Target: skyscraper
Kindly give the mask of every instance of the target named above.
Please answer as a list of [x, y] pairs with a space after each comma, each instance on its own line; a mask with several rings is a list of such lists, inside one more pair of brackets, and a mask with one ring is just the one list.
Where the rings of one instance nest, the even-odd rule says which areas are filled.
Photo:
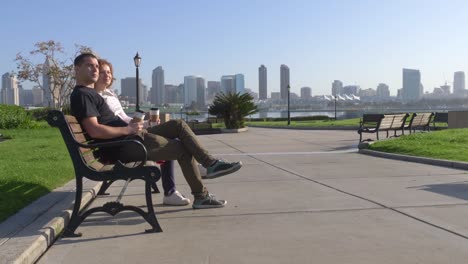
[[[132, 104], [136, 104], [136, 78], [134, 77], [126, 77], [128, 78], [121, 79], [121, 96], [127, 101]], [[144, 97], [144, 86], [141, 81], [141, 79], [139, 79], [139, 103], [142, 104], [145, 102]]]
[[2, 85], [0, 102], [4, 104], [13, 105], [19, 105], [19, 94], [18, 83], [15, 75], [9, 73], [5, 73], [2, 77]]
[[288, 97], [288, 85], [290, 85], [290, 72], [289, 67], [283, 64], [280, 67], [280, 87], [281, 99], [282, 99], [286, 100]]
[[211, 102], [213, 100], [217, 93], [221, 92], [221, 83], [217, 81], [208, 81], [207, 84], [207, 92], [206, 99]]
[[267, 68], [262, 64], [259, 68], [259, 98], [260, 100], [264, 100], [267, 99]]
[[423, 88], [421, 84], [421, 77], [420, 72], [419, 70], [411, 69], [403, 69], [403, 79], [402, 96], [402, 100], [405, 101], [415, 101], [419, 100], [422, 96]]
[[312, 96], [312, 89], [309, 87], [302, 87], [300, 91], [301, 93], [301, 99], [310, 99]]
[[244, 75], [242, 74], [236, 74], [235, 77], [235, 83], [236, 93], [244, 94], [245, 92], [245, 86]]
[[229, 93], [241, 93], [241, 94], [245, 93], [245, 89], [244, 76], [243, 74], [237, 74], [233, 75], [225, 75], [221, 77], [221, 91], [226, 94]]
[[390, 95], [389, 86], [387, 84], [381, 83], [377, 85], [376, 95], [379, 97], [385, 98], [386, 97], [390, 97]]
[[43, 104], [44, 98], [43, 100], [44, 95], [44, 91], [38, 86], [34, 86], [32, 90], [33, 96], [33, 106], [39, 106], [43, 105]]
[[150, 100], [152, 104], [161, 105], [165, 103], [166, 103], [165, 89], [164, 72], [163, 67], [159, 66], [153, 70], [152, 75], [152, 86], [150, 94]]
[[343, 84], [342, 82], [338, 80], [334, 80], [334, 82], [332, 84], [332, 94], [333, 96], [338, 95], [344, 94], [343, 93]]
[[459, 71], [454, 73], [453, 89], [453, 93], [456, 95], [464, 96], [465, 94], [465, 75], [463, 71]]
[[187, 107], [188, 106], [195, 104], [199, 107], [204, 107], [205, 103], [205, 99], [204, 98], [205, 94], [204, 90], [205, 90], [205, 79], [199, 76], [185, 76], [184, 79], [184, 103]]
[[221, 91], [226, 94], [229, 93], [235, 93], [235, 79], [233, 75], [226, 75], [221, 77], [221, 82], [220, 80], [221, 86]]

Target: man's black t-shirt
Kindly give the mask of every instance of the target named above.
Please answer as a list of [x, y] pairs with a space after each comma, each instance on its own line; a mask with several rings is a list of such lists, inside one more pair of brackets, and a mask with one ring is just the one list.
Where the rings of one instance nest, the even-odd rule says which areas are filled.
[[91, 117], [97, 117], [98, 123], [110, 126], [116, 127], [120, 127], [127, 126], [127, 124], [113, 113], [108, 106], [103, 98], [97, 93], [95, 89], [82, 86], [76, 86], [71, 94], [70, 99], [71, 109], [72, 113], [77, 119], [81, 123], [84, 118]]
[[[103, 98], [97, 93], [95, 89], [83, 86], [76, 86], [70, 96], [70, 100], [71, 112], [77, 119], [80, 124], [84, 118], [91, 117], [96, 117], [99, 124], [115, 127], [124, 127], [128, 124], [114, 114], [110, 109]], [[101, 149], [100, 156], [109, 161], [118, 159], [124, 161], [130, 161], [134, 159], [131, 157], [132, 149], [111, 147], [109, 148]], [[131, 139], [136, 139], [142, 142], [142, 138], [137, 135], [131, 135], [129, 136], [124, 136], [107, 140], [95, 139], [95, 142], [105, 142], [124, 139], [124, 138]]]

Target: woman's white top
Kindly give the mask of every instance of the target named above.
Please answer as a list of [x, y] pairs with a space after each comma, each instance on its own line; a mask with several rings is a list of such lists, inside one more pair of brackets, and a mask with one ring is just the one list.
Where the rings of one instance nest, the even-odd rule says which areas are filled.
[[[116, 94], [110, 89], [106, 89], [99, 93], [104, 99], [106, 103], [114, 114], [119, 117], [125, 122], [128, 124], [133, 118], [128, 116], [124, 111], [122, 106], [118, 98], [117, 94]], [[149, 124], [147, 120], [145, 120], [143, 124], [144, 129], [145, 128], [149, 128]]]
[[132, 119], [132, 117], [130, 117], [125, 113], [117, 95], [110, 89], [106, 89], [99, 93], [102, 96], [112, 112], [117, 116], [127, 123], [129, 123]]

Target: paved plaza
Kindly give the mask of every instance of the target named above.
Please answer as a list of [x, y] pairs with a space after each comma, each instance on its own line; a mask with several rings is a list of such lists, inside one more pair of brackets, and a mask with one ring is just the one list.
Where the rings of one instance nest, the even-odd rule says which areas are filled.
[[[357, 152], [358, 134], [354, 131], [303, 130], [251, 128], [245, 133], [206, 135], [198, 137], [213, 155], [232, 161], [241, 160], [244, 165], [237, 173], [205, 182], [208, 189], [219, 198], [228, 200], [227, 207], [219, 209], [193, 210], [190, 206], [162, 206], [162, 194], [153, 194], [157, 217], [163, 229], [162, 233], [143, 233], [149, 226], [140, 216], [131, 212], [124, 212], [113, 218], [103, 213], [91, 215], [78, 229], [84, 236], [77, 238], [59, 238], [40, 259], [38, 263], [274, 263], [345, 263], [349, 264], [416, 263], [466, 263], [468, 258], [468, 174], [463, 170], [363, 155]], [[143, 182], [133, 181], [129, 186], [122, 202], [145, 208]], [[178, 166], [176, 166], [177, 190], [193, 199]], [[118, 196], [122, 182], [112, 187], [110, 197], [98, 197], [92, 203], [103, 203]]]

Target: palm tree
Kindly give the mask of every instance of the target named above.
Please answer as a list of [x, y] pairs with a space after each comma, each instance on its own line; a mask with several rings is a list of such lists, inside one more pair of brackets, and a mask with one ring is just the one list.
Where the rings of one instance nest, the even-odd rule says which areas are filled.
[[226, 128], [231, 129], [236, 129], [245, 127], [245, 117], [258, 112], [258, 108], [253, 102], [253, 98], [250, 94], [246, 93], [242, 94], [238, 93], [218, 93], [215, 98], [212, 105], [209, 106], [209, 114], [217, 116], [219, 118], [223, 118]]

